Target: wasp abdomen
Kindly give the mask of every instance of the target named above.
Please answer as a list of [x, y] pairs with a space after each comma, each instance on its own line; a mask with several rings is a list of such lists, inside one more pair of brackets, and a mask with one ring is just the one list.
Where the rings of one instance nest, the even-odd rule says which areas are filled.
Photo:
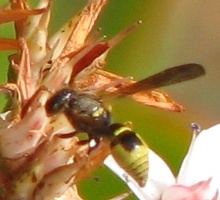
[[118, 164], [133, 178], [134, 178], [141, 187], [145, 186], [147, 180], [148, 174], [148, 166], [149, 168], [148, 159], [148, 147], [140, 137], [128, 127], [120, 124], [112, 124], [110, 127], [111, 131], [113, 131], [113, 136], [110, 144], [111, 146], [111, 151], [112, 155]]

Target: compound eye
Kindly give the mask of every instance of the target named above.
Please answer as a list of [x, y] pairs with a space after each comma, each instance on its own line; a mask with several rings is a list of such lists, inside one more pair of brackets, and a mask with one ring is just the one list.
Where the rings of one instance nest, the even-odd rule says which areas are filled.
[[69, 103], [73, 98], [75, 93], [73, 90], [69, 89], [62, 89], [53, 95], [47, 102], [45, 106], [45, 108], [48, 114], [51, 115], [56, 114], [65, 110]]

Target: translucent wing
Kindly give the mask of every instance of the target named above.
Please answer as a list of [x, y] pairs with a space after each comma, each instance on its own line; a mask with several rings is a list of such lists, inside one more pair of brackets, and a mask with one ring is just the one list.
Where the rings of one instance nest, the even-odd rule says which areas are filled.
[[139, 92], [143, 91], [150, 90], [164, 86], [166, 86], [185, 81], [193, 79], [201, 76], [205, 74], [205, 70], [201, 65], [193, 63], [189, 63], [191, 64], [185, 64], [178, 66], [170, 68], [151, 76], [137, 82], [126, 87], [122, 88], [121, 88], [116, 92], [118, 92], [120, 96], [130, 95]]
[[[98, 70], [94, 73], [75, 83], [75, 87], [81, 90], [86, 90], [91, 91], [91, 90], [103, 88], [107, 92], [108, 92], [107, 96], [113, 97], [118, 96], [125, 96], [127, 95], [134, 100], [143, 104], [167, 110], [180, 112], [184, 110], [184, 108], [173, 100], [169, 95], [164, 92], [152, 90], [159, 87], [168, 85], [192, 79], [201, 76], [205, 74], [204, 68], [200, 65], [191, 63], [193, 64], [186, 64], [171, 68], [152, 76], [137, 82], [128, 79], [124, 79], [121, 77], [111, 73], [102, 70]], [[121, 84], [113, 84], [118, 82]]]

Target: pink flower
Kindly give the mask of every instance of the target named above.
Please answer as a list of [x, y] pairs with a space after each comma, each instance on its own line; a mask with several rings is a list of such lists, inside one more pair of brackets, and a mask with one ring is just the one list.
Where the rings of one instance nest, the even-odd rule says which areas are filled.
[[105, 160], [105, 164], [121, 178], [131, 189], [139, 199], [155, 200], [159, 199], [166, 200], [215, 200], [220, 199], [219, 191], [220, 189], [220, 161], [219, 157], [220, 147], [219, 143], [220, 141], [220, 124], [214, 126], [206, 130], [200, 132], [198, 125], [192, 123], [193, 133], [192, 141], [187, 154], [182, 164], [177, 178], [175, 178], [168, 166], [161, 158], [152, 151], [149, 154], [149, 175], [147, 183], [143, 188], [139, 187], [132, 178], [123, 171], [115, 162], [109, 157]]

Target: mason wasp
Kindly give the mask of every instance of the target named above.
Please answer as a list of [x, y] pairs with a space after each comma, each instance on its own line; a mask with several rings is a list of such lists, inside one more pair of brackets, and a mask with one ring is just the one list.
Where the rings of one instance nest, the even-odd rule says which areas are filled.
[[[88, 134], [89, 141], [94, 140], [96, 141], [96, 147], [101, 140], [105, 140], [109, 143], [112, 155], [116, 161], [129, 175], [135, 179], [139, 186], [143, 187], [146, 183], [148, 175], [148, 147], [141, 137], [136, 133], [127, 125], [112, 122], [110, 111], [106, 107], [102, 99], [93, 94], [84, 92], [80, 93], [73, 89], [67, 88], [63, 88], [55, 93], [46, 103], [46, 110], [49, 116], [55, 115], [59, 113], [63, 112], [74, 127], [76, 131], [75, 134], [83, 132]], [[150, 90], [160, 87], [169, 85], [185, 81], [196, 78], [205, 74], [205, 70], [201, 65], [193, 63], [185, 64], [167, 69], [161, 72], [129, 85], [121, 88], [112, 95], [122, 97], [131, 95], [141, 91]]]

